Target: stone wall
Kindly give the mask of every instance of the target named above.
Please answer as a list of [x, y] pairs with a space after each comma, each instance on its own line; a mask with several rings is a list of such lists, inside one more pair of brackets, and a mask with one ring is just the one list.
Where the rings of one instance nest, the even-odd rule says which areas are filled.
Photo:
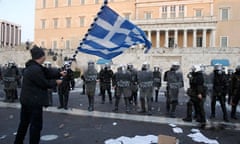
[[[132, 63], [136, 69], [140, 69], [143, 62], [148, 62], [152, 69], [154, 65], [159, 65], [163, 72], [169, 69], [173, 62], [178, 62], [181, 64], [181, 68], [183, 72], [185, 81], [187, 81], [186, 75], [190, 69], [193, 64], [202, 64], [206, 66], [206, 71], [211, 73], [212, 69], [210, 63], [212, 59], [228, 59], [230, 63], [230, 68], [235, 68], [240, 62], [239, 53], [240, 55], [240, 48], [227, 48], [223, 49], [217, 48], [208, 48], [206, 49], [200, 48], [170, 49], [158, 48], [160, 49], [154, 49], [150, 50], [147, 54], [144, 54], [143, 49], [129, 49], [123, 54], [113, 59], [113, 63], [112, 68], [115, 71], [117, 67], [121, 64], [125, 64]], [[0, 65], [6, 64], [10, 60], [14, 60], [19, 67], [24, 67], [26, 61], [31, 58], [29, 50], [25, 50], [18, 48], [13, 48], [9, 49], [0, 49]], [[86, 54], [79, 52], [76, 58], [76, 62], [73, 62], [72, 67], [74, 69], [86, 70], [88, 60], [98, 61], [99, 57]], [[58, 67], [62, 66], [64, 57], [70, 57], [70, 59], [76, 50], [55, 50], [54, 52], [58, 54], [57, 59], [55, 62], [52, 60], [52, 56], [47, 56], [47, 61], [53, 62], [53, 65]], [[97, 65], [97, 68], [100, 69], [100, 65]]]

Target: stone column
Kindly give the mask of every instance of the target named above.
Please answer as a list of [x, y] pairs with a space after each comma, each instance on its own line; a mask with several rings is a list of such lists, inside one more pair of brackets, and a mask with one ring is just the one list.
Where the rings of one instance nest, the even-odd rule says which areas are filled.
[[174, 30], [174, 47], [178, 47], [178, 30], [176, 30], [178, 29]]
[[168, 48], [169, 47], [168, 44], [168, 39], [169, 35], [168, 34], [168, 30], [166, 30], [165, 33], [165, 47]]
[[156, 48], [160, 48], [160, 30], [157, 30], [156, 33]]
[[196, 44], [197, 34], [197, 30], [195, 29], [193, 29], [193, 48], [196, 48]]
[[148, 40], [151, 41], [151, 30], [149, 30], [148, 33]]
[[212, 29], [211, 34], [211, 47], [216, 47], [215, 43], [216, 37], [216, 30], [214, 29]]
[[7, 38], [7, 25], [8, 24], [4, 23], [4, 29], [5, 33], [4, 31], [4, 37], [3, 46], [5, 47], [6, 46]]
[[186, 48], [187, 46], [187, 31], [188, 30], [184, 29], [184, 33], [183, 42], [183, 47]]
[[206, 48], [206, 34], [207, 30], [205, 29], [203, 29], [202, 34], [203, 36], [202, 47]]

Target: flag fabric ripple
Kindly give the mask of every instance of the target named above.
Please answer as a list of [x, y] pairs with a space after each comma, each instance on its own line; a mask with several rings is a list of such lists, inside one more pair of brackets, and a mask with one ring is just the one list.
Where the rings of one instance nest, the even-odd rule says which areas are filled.
[[105, 6], [102, 6], [101, 10], [98, 14], [97, 18], [95, 18], [94, 22], [91, 26], [78, 48], [79, 51], [85, 53], [98, 56], [103, 58], [106, 59], [111, 59], [123, 53], [124, 51], [132, 46], [136, 45], [141, 44], [145, 45], [145, 54], [151, 47], [151, 43], [147, 38], [144, 32], [139, 28], [128, 20], [120, 16], [114, 11], [109, 7], [107, 5], [103, 5]]

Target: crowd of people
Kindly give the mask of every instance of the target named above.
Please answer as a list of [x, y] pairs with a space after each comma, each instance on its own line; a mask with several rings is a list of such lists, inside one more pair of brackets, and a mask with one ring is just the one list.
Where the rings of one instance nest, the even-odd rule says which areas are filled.
[[[166, 91], [164, 91], [167, 116], [174, 118], [176, 117], [176, 111], [179, 101], [179, 90], [184, 87], [183, 73], [182, 73], [180, 65], [178, 62], [173, 63], [169, 69], [163, 73], [159, 66], [154, 66], [151, 71], [149, 63], [143, 63], [140, 70], [136, 69], [133, 64], [122, 65], [118, 66], [117, 71], [113, 71], [110, 64], [106, 64], [101, 67], [100, 71], [97, 71], [94, 61], [89, 61], [87, 69], [82, 73], [81, 78], [83, 82], [83, 89], [82, 94], [86, 95], [88, 100], [88, 111], [94, 111], [95, 95], [96, 95], [97, 83], [99, 83], [100, 95], [102, 104], [106, 103], [106, 99], [112, 104], [113, 102], [113, 112], [118, 112], [121, 97], [124, 101], [125, 107], [125, 113], [129, 113], [134, 109], [130, 109], [132, 105], [138, 107], [137, 112], [148, 115], [152, 115], [152, 102], [158, 102], [159, 91], [162, 86], [162, 82], [166, 82]], [[223, 115], [223, 120], [228, 123], [229, 117], [227, 113], [226, 104], [231, 105], [231, 109], [230, 118], [237, 119], [236, 111], [240, 96], [240, 65], [235, 68], [235, 71], [232, 69], [225, 70], [224, 66], [220, 64], [215, 64], [211, 76], [206, 77], [203, 65], [198, 64], [191, 66], [191, 70], [187, 75], [189, 82], [189, 87], [185, 93], [190, 97], [187, 103], [186, 116], [182, 121], [190, 122], [194, 119], [205, 127], [206, 119], [204, 106], [207, 95], [211, 96], [211, 114], [210, 118], [215, 118], [215, 114], [216, 100], [220, 103]], [[42, 106], [52, 106], [52, 94], [55, 90], [59, 97], [59, 102], [58, 109], [68, 109], [68, 102], [70, 91], [74, 89], [75, 85], [74, 76], [70, 63], [65, 62], [61, 69], [52, 68], [51, 64], [42, 62], [43, 71], [48, 74], [44, 75], [48, 79], [53, 77], [51, 73], [56, 73], [64, 72], [66, 73], [57, 79], [62, 80], [56, 85], [47, 87], [47, 99], [43, 102]], [[5, 102], [14, 102], [18, 97], [17, 87], [21, 87], [23, 74], [28, 72], [24, 70], [19, 70], [13, 61], [9, 61], [1, 70], [0, 77], [3, 82], [5, 94]], [[211, 88], [206, 86], [206, 81], [211, 81], [212, 86]], [[46, 69], [52, 69], [49, 74]], [[33, 60], [35, 57], [33, 53]]]
[[[148, 63], [143, 63], [140, 71], [134, 68], [133, 64], [121, 65], [118, 67], [116, 72], [113, 72], [109, 64], [104, 65], [98, 73], [93, 62], [88, 62], [88, 68], [82, 77], [86, 80], [84, 82], [89, 102], [89, 111], [94, 111], [94, 96], [96, 88], [96, 83], [99, 82], [100, 91], [100, 95], [102, 98], [102, 104], [105, 104], [106, 91], [107, 91], [109, 103], [112, 103], [112, 95], [115, 97], [113, 112], [118, 112], [120, 98], [124, 98], [125, 110], [127, 114], [131, 111], [130, 106], [139, 104], [140, 108], [137, 112], [144, 113], [148, 115], [152, 115], [152, 102], [158, 102], [159, 91], [163, 81], [166, 82], [166, 90], [165, 94], [166, 100], [166, 113], [169, 117], [176, 118], [176, 110], [179, 100], [179, 90], [184, 87], [183, 75], [181, 71], [180, 64], [176, 62], [171, 65], [170, 69], [162, 73], [162, 72], [159, 66], [154, 66], [152, 71]], [[204, 107], [207, 95], [211, 98], [211, 118], [215, 118], [215, 114], [216, 100], [220, 103], [223, 115], [223, 120], [228, 123], [229, 117], [226, 108], [226, 103], [232, 106], [230, 117], [233, 119], [237, 119], [236, 110], [239, 100], [240, 94], [240, 66], [237, 66], [235, 70], [229, 68], [227, 72], [222, 64], [214, 64], [212, 73], [206, 77], [203, 65], [197, 64], [191, 67], [191, 71], [187, 75], [189, 82], [189, 87], [185, 93], [190, 97], [187, 103], [186, 116], [183, 120], [187, 122], [192, 122], [193, 118], [204, 126], [206, 122], [205, 110]], [[207, 81], [212, 83], [212, 87], [207, 86]], [[112, 87], [114, 90], [113, 95], [111, 91]]]

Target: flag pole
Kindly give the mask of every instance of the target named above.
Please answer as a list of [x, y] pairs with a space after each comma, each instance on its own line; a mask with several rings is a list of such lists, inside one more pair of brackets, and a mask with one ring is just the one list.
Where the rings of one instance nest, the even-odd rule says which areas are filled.
[[[75, 51], [72, 57], [69, 61], [69, 62], [70, 67], [73, 61], [74, 60], [75, 60], [78, 53], [79, 53], [78, 49], [76, 50]], [[104, 7], [105, 6], [108, 4], [108, 0], [104, 0], [103, 6], [102, 6], [100, 11], [99, 11], [97, 15], [99, 15]], [[89, 35], [87, 34], [89, 33], [85, 34], [84, 38], [81, 40], [83, 41], [87, 39], [85, 38]], [[88, 30], [88, 33], [90, 31], [92, 26], [92, 24]], [[82, 42], [81, 42], [79, 46], [80, 48], [82, 44]], [[93, 20], [96, 21], [97, 17]]]

